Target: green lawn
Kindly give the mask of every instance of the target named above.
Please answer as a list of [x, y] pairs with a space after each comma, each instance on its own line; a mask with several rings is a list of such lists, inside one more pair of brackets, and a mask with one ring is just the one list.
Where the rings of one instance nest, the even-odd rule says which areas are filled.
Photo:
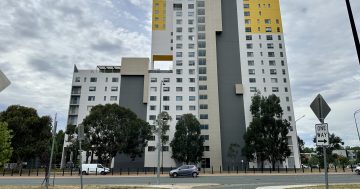
[[[133, 186], [108, 186], [90, 185], [84, 185], [84, 188], [89, 189], [154, 189], [154, 187]], [[25, 186], [27, 185], [21, 186], [1, 186], [0, 184], [0, 189], [43, 189], [46, 187], [42, 186]], [[56, 186], [54, 187], [50, 186], [49, 189], [80, 189], [80, 186], [74, 186], [68, 185], [70, 186]], [[155, 188], [158, 189], [166, 189], [164, 188]]]

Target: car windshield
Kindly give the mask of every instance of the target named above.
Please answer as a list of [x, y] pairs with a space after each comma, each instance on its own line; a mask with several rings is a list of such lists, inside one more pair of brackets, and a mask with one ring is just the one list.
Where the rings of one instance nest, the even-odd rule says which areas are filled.
[[187, 169], [187, 166], [186, 165], [182, 165], [184, 166], [179, 167], [179, 169]]
[[98, 163], [97, 168], [103, 168], [103, 167], [100, 163], [99, 165]]

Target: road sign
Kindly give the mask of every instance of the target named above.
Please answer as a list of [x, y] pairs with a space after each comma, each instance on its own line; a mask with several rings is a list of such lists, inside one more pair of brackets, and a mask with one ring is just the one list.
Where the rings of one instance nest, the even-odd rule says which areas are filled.
[[3, 72], [0, 70], [0, 92], [10, 85], [10, 82]]
[[319, 93], [316, 98], [313, 101], [310, 106], [313, 111], [317, 117], [320, 121], [320, 122], [324, 122], [323, 121], [328, 114], [331, 110], [331, 109], [323, 98]]
[[316, 135], [316, 145], [319, 146], [328, 146], [329, 144], [329, 137], [328, 124], [326, 123], [322, 123], [324, 124], [317, 124], [315, 125]]

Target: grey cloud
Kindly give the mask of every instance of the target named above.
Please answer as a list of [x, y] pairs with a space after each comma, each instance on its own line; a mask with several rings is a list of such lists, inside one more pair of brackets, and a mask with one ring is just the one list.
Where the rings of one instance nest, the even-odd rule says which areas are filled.
[[121, 54], [119, 53], [123, 50], [122, 43], [122, 42], [118, 40], [110, 41], [106, 40], [102, 39], [104, 40], [100, 40], [93, 44], [91, 44], [91, 48], [97, 51], [99, 51], [111, 54]]
[[66, 65], [70, 66], [68, 62], [68, 58], [65, 56], [59, 56], [53, 55], [51, 56], [47, 56], [31, 57], [28, 62], [28, 65], [33, 69], [42, 73], [48, 73], [49, 75], [53, 75], [57, 77], [62, 78], [66, 77], [69, 73], [64, 72], [64, 67], [66, 67]]

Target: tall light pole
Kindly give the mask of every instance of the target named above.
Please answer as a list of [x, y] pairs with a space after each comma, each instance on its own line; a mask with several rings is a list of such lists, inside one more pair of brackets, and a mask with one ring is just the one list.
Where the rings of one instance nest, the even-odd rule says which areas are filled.
[[48, 189], [51, 169], [52, 165], [53, 154], [54, 150], [55, 140], [57, 125], [57, 114], [55, 114], [54, 125], [52, 132], [52, 145], [50, 158], [49, 163], [48, 169], [46, 175], [46, 189]]
[[[159, 186], [160, 182], [160, 150], [163, 150], [159, 148], [161, 148], [161, 129], [159, 123], [157, 126], [157, 135], [158, 139], [157, 144], [157, 183]], [[160, 113], [161, 115], [161, 110], [162, 94], [162, 87], [164, 84], [164, 80], [161, 80], [160, 85], [160, 98], [159, 100], [160, 104], [159, 102], [160, 108], [159, 106]]]
[[360, 112], [360, 109], [359, 109], [355, 111], [354, 114], [354, 118], [356, 127], [359, 140], [360, 142], [360, 136], [358, 127], [356, 118], [356, 114]]
[[355, 44], [358, 57], [359, 65], [360, 63], [360, 44], [357, 32], [356, 27], [353, 16], [351, 8], [350, 1], [348, 0], [346, 0], [346, 3], [349, 17], [351, 26], [354, 39]]

